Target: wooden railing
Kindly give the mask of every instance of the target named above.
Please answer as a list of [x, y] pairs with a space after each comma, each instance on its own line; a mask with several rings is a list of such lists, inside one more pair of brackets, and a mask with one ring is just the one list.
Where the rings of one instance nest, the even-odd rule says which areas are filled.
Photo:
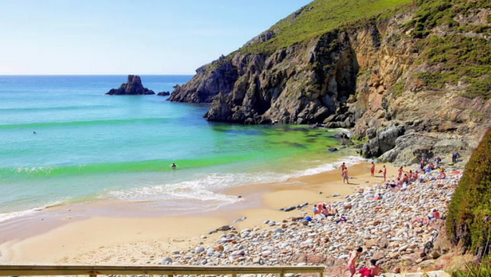
[[323, 277], [324, 267], [320, 266], [250, 266], [246, 267], [230, 266], [121, 266], [99, 265], [95, 266], [83, 265], [0, 265], [0, 276], [34, 276], [87, 275], [94, 277], [98, 275], [166, 275], [169, 277], [174, 277], [174, 275], [232, 275], [232, 277], [242, 274], [277, 274], [283, 277], [288, 273], [314, 273], [319, 274], [319, 277]]

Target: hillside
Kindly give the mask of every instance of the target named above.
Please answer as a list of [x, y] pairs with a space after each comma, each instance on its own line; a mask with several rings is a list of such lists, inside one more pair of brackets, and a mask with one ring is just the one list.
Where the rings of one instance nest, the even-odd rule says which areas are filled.
[[476, 150], [472, 155], [465, 169], [464, 173], [449, 207], [449, 213], [446, 224], [448, 233], [453, 243], [459, 246], [467, 252], [474, 254], [481, 259], [489, 254], [491, 243], [491, 205], [489, 201], [491, 197], [491, 130], [490, 128]]
[[213, 103], [205, 116], [208, 120], [247, 124], [267, 124], [276, 122], [291, 124], [321, 124], [327, 127], [340, 127], [351, 128], [353, 136], [365, 142], [360, 154], [368, 157], [378, 157], [382, 160], [405, 164], [418, 162], [422, 157], [440, 156], [446, 158], [455, 150], [468, 157], [491, 122], [491, 49], [488, 45], [491, 37], [491, 2], [483, 0], [468, 1], [457, 0], [408, 1], [404, 0], [365, 0], [361, 1], [317, 0], [282, 20], [234, 52], [198, 69], [193, 79], [182, 86], [177, 86], [171, 96], [170, 101], [201, 103]]

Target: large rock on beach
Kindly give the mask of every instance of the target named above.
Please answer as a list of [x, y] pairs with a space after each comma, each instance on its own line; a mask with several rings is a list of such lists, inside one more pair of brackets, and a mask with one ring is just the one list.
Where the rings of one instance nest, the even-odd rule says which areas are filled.
[[124, 83], [117, 89], [111, 89], [108, 93], [107, 91], [106, 95], [150, 95], [155, 94], [155, 92], [146, 88], [142, 85], [141, 79], [139, 76], [135, 75], [128, 75], [127, 82], [128, 83]]

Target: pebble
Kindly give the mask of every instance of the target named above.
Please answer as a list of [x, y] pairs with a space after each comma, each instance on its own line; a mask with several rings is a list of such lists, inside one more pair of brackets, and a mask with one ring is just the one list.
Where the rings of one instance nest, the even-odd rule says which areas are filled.
[[[385, 189], [385, 183], [371, 187], [359, 188], [355, 194], [334, 201], [330, 204], [338, 210], [339, 214], [333, 217], [312, 216], [313, 220], [309, 222], [301, 220], [303, 213], [297, 209], [308, 206], [308, 202], [282, 209], [291, 209], [290, 213], [300, 213], [280, 222], [265, 219], [263, 227], [256, 227], [252, 229], [236, 230], [230, 226], [223, 226], [214, 231], [224, 232], [216, 241], [206, 240], [206, 246], [193, 247], [186, 251], [174, 251], [173, 254], [179, 254], [172, 259], [167, 257], [160, 260], [159, 264], [188, 265], [264, 265], [268, 266], [281, 265], [325, 265], [325, 259], [315, 259], [322, 264], [304, 263], [308, 256], [329, 258], [329, 265], [345, 265], [351, 251], [361, 246], [365, 249], [359, 259], [360, 264], [366, 265], [372, 257], [380, 256], [384, 263], [400, 264], [402, 258], [414, 257], [413, 262], [419, 259], [419, 255], [424, 249], [424, 245], [439, 233], [431, 227], [413, 223], [414, 219], [427, 217], [432, 209], [437, 209], [442, 216], [446, 216], [447, 206], [462, 175], [448, 173], [446, 179], [435, 181], [438, 171], [420, 175], [421, 180], [429, 180], [424, 182], [418, 181], [408, 186], [407, 190], [395, 192]], [[372, 200], [377, 193], [382, 193], [382, 200]], [[342, 216], [346, 218], [346, 222], [337, 223]], [[235, 220], [245, 220], [246, 217]], [[332, 197], [339, 197], [338, 193]], [[206, 251], [205, 255], [199, 255]]]

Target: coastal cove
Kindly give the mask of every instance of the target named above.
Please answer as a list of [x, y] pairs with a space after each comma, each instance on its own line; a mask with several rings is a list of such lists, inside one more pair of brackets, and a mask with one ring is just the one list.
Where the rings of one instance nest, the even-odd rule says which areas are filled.
[[[143, 96], [106, 96], [105, 92], [125, 81], [126, 76], [2, 76], [0, 80], [0, 121], [1, 138], [0, 187], [4, 198], [0, 206], [2, 261], [37, 261], [56, 262], [63, 257], [37, 256], [29, 249], [30, 256], [18, 255], [15, 249], [36, 238], [70, 229], [99, 219], [104, 222], [121, 221], [125, 227], [120, 228], [130, 230], [141, 221], [149, 221], [145, 229], [160, 235], [162, 229], [170, 229], [167, 238], [184, 232], [186, 237], [202, 234], [241, 217], [245, 209], [261, 209], [265, 215], [275, 214], [275, 219], [284, 216], [277, 205], [296, 205], [297, 197], [277, 193], [313, 181], [303, 181], [303, 177], [315, 179], [306, 199], [324, 199], [326, 195], [319, 195], [315, 184], [322, 184], [340, 180], [337, 169], [342, 161], [355, 166], [351, 174], [357, 174], [362, 159], [356, 156], [353, 150], [346, 149], [336, 152], [327, 151], [332, 147], [340, 147], [338, 140], [332, 138], [336, 130], [288, 125], [250, 126], [209, 123], [202, 117], [208, 106], [167, 102], [166, 98], [153, 95]], [[192, 76], [142, 76], [143, 85], [157, 91], [170, 90], [175, 84], [184, 82]], [[98, 222], [95, 229], [115, 230], [110, 227], [119, 225]], [[258, 224], [264, 218], [251, 215], [245, 224]], [[352, 190], [352, 185], [331, 190], [344, 195]], [[281, 195], [277, 204], [270, 204], [268, 194]], [[94, 245], [108, 238], [102, 235], [90, 243]], [[71, 241], [79, 235], [69, 234], [66, 241]], [[191, 234], [170, 225], [192, 230]], [[88, 240], [80, 237], [79, 243], [86, 244]], [[193, 222], [200, 222], [200, 228], [195, 228]], [[56, 247], [64, 247], [65, 243], [55, 243]], [[177, 165], [176, 169], [169, 167], [174, 161]], [[126, 239], [128, 234], [121, 234], [120, 239]]]
[[[261, 183], [283, 180], [296, 176], [307, 175], [331, 169], [348, 153], [331, 153], [326, 150], [337, 145], [338, 141], [330, 137], [336, 132], [325, 129], [315, 129], [305, 126], [246, 126], [211, 123], [202, 118], [208, 105], [193, 105], [167, 102], [165, 97], [150, 96], [109, 96], [103, 95], [108, 89], [125, 81], [126, 76], [5, 76], [0, 79], [2, 86], [0, 93], [1, 138], [0, 184], [4, 197], [0, 210], [0, 221], [32, 214], [47, 207], [105, 200], [163, 203], [157, 210], [180, 214], [188, 212], [209, 210], [238, 201], [213, 192], [222, 189], [250, 183]], [[142, 76], [144, 85], [157, 91], [168, 90], [177, 83], [185, 82], [191, 76]], [[170, 166], [174, 161], [179, 167], [174, 171]], [[181, 204], [194, 202], [200, 205]], [[33, 98], [37, 101], [23, 101]]]

